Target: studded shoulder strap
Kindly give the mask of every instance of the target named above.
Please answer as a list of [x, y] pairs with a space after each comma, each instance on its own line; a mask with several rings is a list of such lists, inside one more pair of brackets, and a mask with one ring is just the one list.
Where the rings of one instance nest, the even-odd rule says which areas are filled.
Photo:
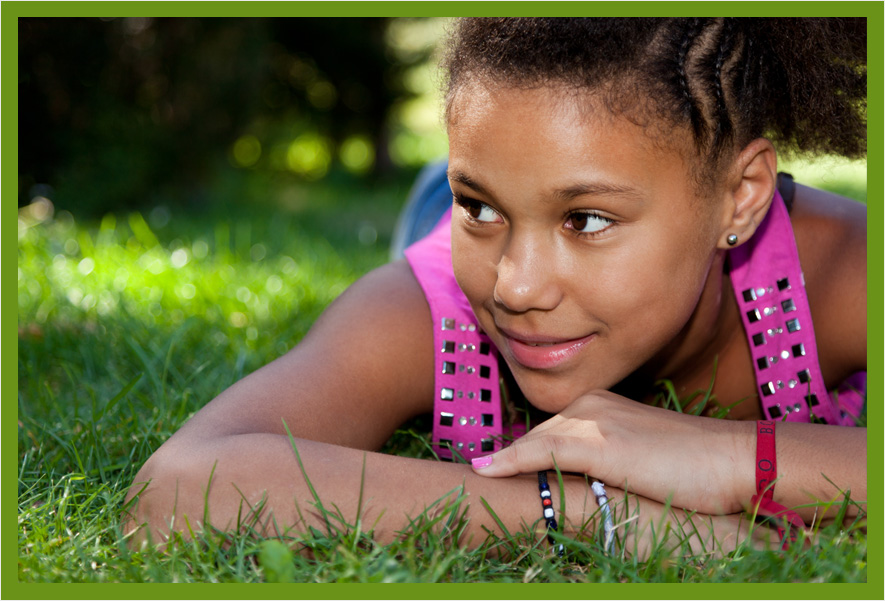
[[429, 235], [406, 249], [405, 255], [427, 299], [432, 315], [434, 346], [434, 388], [433, 443], [438, 456], [451, 460], [454, 451], [466, 460], [498, 450], [502, 447], [502, 414], [497, 356], [497, 351], [486, 335], [480, 331], [476, 318], [454, 277], [451, 262], [451, 209]]
[[732, 284], [750, 346], [762, 408], [767, 418], [802, 422], [817, 421], [828, 424], [853, 425], [860, 408], [846, 405], [848, 394], [831, 399], [821, 374], [811, 315], [790, 218], [780, 194], [776, 192], [770, 210], [752, 238], [742, 245], [730, 250], [728, 256]]

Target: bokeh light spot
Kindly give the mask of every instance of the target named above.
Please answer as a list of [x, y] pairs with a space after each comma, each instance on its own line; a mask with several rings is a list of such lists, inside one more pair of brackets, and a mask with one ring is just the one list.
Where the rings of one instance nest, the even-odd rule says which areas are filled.
[[174, 268], [178, 269], [185, 266], [189, 262], [189, 258], [188, 253], [184, 248], [179, 248], [174, 251], [171, 255], [170, 260]]
[[290, 170], [311, 180], [322, 178], [327, 173], [331, 160], [331, 145], [327, 139], [313, 133], [306, 133], [295, 139], [288, 147], [286, 158], [287, 166]]
[[338, 94], [334, 85], [327, 81], [318, 81], [309, 85], [307, 89], [307, 97], [309, 102], [315, 107], [322, 110], [327, 110], [333, 107], [337, 103]]
[[262, 147], [260, 141], [253, 135], [244, 135], [237, 139], [232, 148], [232, 155], [236, 166], [247, 168], [256, 164], [260, 158], [262, 151]]
[[375, 158], [375, 154], [374, 149], [369, 139], [364, 136], [353, 136], [346, 139], [342, 144], [340, 148], [339, 155], [342, 163], [351, 173], [362, 174], [368, 172], [373, 166]]
[[90, 274], [94, 270], [95, 264], [94, 260], [88, 257], [81, 260], [78, 264], [78, 270], [81, 274], [86, 275]]
[[271, 275], [267, 280], [265, 286], [266, 290], [273, 294], [279, 293], [282, 288], [282, 281], [280, 277], [276, 275]]
[[196, 289], [194, 285], [189, 283], [185, 283], [178, 290], [178, 295], [182, 298], [188, 300], [193, 299], [196, 293]]
[[209, 246], [203, 239], [199, 239], [193, 242], [192, 249], [193, 255], [198, 259], [202, 259], [207, 256], [209, 251]]
[[241, 328], [246, 326], [248, 322], [248, 318], [244, 313], [240, 312], [231, 312], [229, 319], [231, 324], [236, 328]]

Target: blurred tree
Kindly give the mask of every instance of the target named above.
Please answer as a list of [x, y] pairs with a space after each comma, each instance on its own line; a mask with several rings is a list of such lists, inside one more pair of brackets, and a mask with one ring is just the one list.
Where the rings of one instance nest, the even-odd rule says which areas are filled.
[[19, 20], [19, 204], [30, 202], [37, 184], [50, 184], [55, 190], [53, 201], [68, 209], [91, 213], [146, 204], [159, 196], [199, 196], [200, 187], [230, 162], [239, 167], [286, 169], [309, 179], [324, 175], [340, 150], [351, 162], [380, 170], [390, 167], [387, 150], [390, 106], [412, 94], [402, 82], [405, 69], [428, 57], [429, 51], [404, 58], [387, 47], [385, 35], [389, 20], [376, 18], [303, 19], [151, 18], [92, 19], [36, 18]]

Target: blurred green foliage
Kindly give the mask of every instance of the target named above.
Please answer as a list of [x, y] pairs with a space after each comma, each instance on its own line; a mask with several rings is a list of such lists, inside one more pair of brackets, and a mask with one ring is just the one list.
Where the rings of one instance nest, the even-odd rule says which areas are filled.
[[431, 19], [335, 18], [238, 19], [222, 18], [24, 18], [19, 20], [19, 206], [30, 203], [34, 197], [50, 197], [56, 206], [86, 216], [165, 203], [204, 206], [216, 200], [210, 192], [213, 182], [233, 171], [247, 170], [297, 183], [333, 176], [378, 178], [398, 166], [419, 165], [446, 152], [437, 112], [436, 91], [432, 76], [432, 54], [445, 23]]

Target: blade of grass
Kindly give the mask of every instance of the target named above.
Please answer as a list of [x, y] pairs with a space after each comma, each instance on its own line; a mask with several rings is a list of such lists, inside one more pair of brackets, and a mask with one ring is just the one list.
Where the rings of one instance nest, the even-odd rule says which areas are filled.
[[332, 531], [326, 510], [305, 470], [304, 466], [296, 445], [295, 440], [285, 420], [283, 420], [283, 425], [288, 437], [290, 445], [295, 455], [299, 468], [317, 507], [321, 514], [327, 530], [327, 534], [331, 535]]

